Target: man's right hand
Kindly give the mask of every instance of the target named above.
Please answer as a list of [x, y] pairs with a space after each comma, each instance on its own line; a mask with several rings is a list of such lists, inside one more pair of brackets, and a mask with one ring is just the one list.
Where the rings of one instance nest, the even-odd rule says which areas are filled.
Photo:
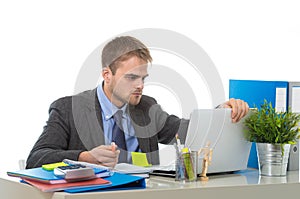
[[114, 168], [118, 161], [118, 159], [120, 151], [115, 149], [116, 146], [112, 145], [101, 145], [97, 147], [96, 147], [89, 151], [85, 151], [81, 153], [80, 154], [78, 160], [95, 164], [98, 164], [109, 167]]

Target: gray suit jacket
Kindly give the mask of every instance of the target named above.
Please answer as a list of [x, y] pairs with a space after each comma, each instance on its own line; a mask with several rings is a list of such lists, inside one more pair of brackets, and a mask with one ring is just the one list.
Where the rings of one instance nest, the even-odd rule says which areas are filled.
[[[69, 96], [61, 98], [52, 103], [49, 109], [49, 118], [45, 127], [42, 133], [33, 147], [27, 159], [26, 168], [40, 167], [44, 164], [59, 162], [66, 159], [78, 160], [79, 154], [83, 151], [90, 150], [97, 146], [105, 144], [104, 140], [102, 116], [101, 111], [101, 106], [97, 97], [96, 88], [73, 96]], [[141, 151], [147, 153], [148, 163], [155, 164], [159, 164], [158, 143], [166, 144], [170, 144], [174, 142], [175, 133], [178, 133], [181, 140], [185, 140], [188, 123], [188, 120], [180, 119], [174, 115], [170, 115], [163, 111], [154, 98], [143, 95], [139, 104], [135, 106], [129, 106], [128, 110], [133, 124]]]

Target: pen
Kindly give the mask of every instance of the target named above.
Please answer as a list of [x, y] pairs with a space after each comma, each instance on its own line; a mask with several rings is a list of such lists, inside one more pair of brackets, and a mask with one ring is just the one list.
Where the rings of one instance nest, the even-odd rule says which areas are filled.
[[113, 142], [111, 143], [112, 149], [112, 150], [114, 153], [116, 149], [116, 145], [115, 142]]
[[174, 149], [175, 147], [177, 157], [180, 157], [180, 151], [176, 143], [174, 143]]
[[179, 151], [183, 150], [181, 148], [181, 144], [178, 134], [178, 132], [175, 137], [176, 138], [177, 144]]
[[181, 157], [181, 152], [180, 152], [176, 143], [174, 143], [174, 145], [176, 152], [176, 156], [175, 171], [175, 180], [182, 181], [185, 179], [184, 172], [183, 163]]

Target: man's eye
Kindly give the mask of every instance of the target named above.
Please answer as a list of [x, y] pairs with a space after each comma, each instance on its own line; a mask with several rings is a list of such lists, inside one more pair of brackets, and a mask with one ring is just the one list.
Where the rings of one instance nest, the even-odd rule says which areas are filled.
[[133, 76], [126, 76], [127, 79], [131, 80], [135, 80], [139, 77]]

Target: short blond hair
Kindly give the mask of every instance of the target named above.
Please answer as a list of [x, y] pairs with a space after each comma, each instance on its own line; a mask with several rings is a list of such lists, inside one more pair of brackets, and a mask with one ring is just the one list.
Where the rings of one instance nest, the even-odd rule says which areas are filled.
[[152, 62], [152, 58], [149, 50], [142, 42], [135, 38], [130, 36], [119, 36], [121, 37], [117, 37], [105, 45], [105, 46], [102, 51], [102, 68], [109, 67], [114, 75], [118, 67], [118, 62], [124, 61], [134, 56], [135, 56], [147, 62]]

